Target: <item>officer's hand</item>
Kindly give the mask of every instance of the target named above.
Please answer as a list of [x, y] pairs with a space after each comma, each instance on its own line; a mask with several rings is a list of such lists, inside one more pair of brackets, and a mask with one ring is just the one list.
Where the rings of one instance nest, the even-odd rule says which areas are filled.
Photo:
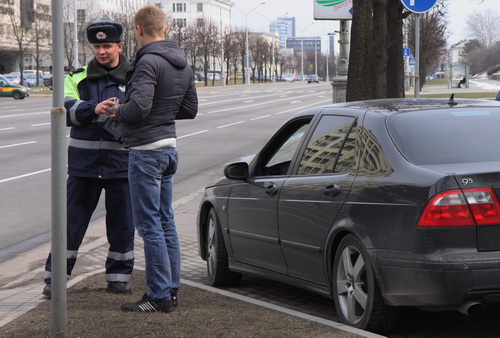
[[109, 116], [110, 115], [114, 114], [116, 97], [115, 99], [114, 97], [103, 101], [97, 104], [95, 108], [95, 113], [98, 114], [104, 114]]

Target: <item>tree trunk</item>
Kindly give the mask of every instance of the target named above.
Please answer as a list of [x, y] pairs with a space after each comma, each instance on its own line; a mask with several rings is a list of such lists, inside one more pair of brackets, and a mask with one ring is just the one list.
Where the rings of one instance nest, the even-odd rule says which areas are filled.
[[373, 5], [373, 1], [357, 0], [353, 0], [353, 6], [354, 10], [351, 28], [351, 43], [348, 70], [346, 101], [352, 101], [372, 99], [375, 97], [374, 90], [374, 83], [372, 74], [373, 68], [373, 18], [372, 20]]
[[387, 98], [387, 64], [388, 58], [386, 45], [387, 47], [387, 19], [386, 12], [387, 0], [373, 0], [373, 32], [374, 54], [373, 77], [375, 98]]
[[388, 57], [387, 64], [387, 98], [400, 98], [405, 97], [404, 82], [404, 60], [402, 51], [403, 43], [403, 6], [400, 0], [387, 0], [387, 53]]

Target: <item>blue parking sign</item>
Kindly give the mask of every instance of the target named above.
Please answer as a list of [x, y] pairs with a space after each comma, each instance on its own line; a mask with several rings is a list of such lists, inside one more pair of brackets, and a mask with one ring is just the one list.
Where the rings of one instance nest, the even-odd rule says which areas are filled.
[[401, 1], [406, 8], [411, 11], [417, 13], [423, 13], [428, 11], [429, 10], [436, 4], [437, 0], [401, 0]]

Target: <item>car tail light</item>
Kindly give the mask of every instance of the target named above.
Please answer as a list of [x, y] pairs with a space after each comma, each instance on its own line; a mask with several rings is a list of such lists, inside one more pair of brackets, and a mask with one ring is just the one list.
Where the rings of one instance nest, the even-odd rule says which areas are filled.
[[420, 217], [417, 225], [420, 227], [447, 227], [470, 226], [496, 224], [500, 224], [500, 207], [499, 202], [492, 188], [478, 188], [476, 189], [453, 190], [440, 193], [433, 197], [425, 207]]

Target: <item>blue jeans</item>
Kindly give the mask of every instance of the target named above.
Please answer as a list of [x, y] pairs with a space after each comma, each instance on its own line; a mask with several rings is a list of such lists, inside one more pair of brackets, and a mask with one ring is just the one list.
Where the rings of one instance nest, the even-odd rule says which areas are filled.
[[170, 299], [171, 292], [178, 293], [180, 278], [180, 249], [172, 205], [173, 187], [173, 176], [177, 169], [178, 157], [176, 148], [167, 147], [155, 150], [141, 150], [131, 149], [129, 156], [129, 183], [131, 194], [133, 215], [137, 231], [144, 241], [144, 249], [146, 265], [146, 281], [149, 288], [148, 296], [155, 299]]

